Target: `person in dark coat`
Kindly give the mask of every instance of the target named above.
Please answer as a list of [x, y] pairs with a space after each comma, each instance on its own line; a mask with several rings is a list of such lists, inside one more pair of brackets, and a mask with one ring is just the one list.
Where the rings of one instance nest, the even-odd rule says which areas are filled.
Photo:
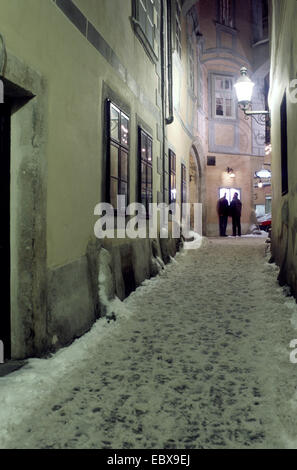
[[238, 198], [238, 194], [237, 191], [234, 195], [230, 205], [230, 214], [232, 218], [233, 234], [235, 237], [238, 231], [238, 236], [241, 236], [241, 220], [242, 204], [240, 200]]
[[219, 224], [220, 236], [222, 237], [226, 237], [226, 231], [228, 219], [229, 207], [228, 201], [226, 198], [226, 192], [223, 197], [218, 200], [217, 205], [217, 210], [219, 218]]

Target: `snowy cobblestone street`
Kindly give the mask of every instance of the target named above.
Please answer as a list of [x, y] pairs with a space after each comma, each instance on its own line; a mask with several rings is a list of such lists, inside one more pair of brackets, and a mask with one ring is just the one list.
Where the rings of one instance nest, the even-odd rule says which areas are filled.
[[[129, 314], [107, 324], [106, 318], [99, 321], [109, 333], [101, 337], [94, 343], [92, 331], [79, 341], [84, 352], [80, 360], [68, 367], [66, 361], [55, 379], [46, 378], [47, 370], [50, 376], [52, 358], [43, 360], [34, 360], [21, 370], [0, 380], [0, 396], [3, 408], [14, 418], [4, 415], [0, 435], [0, 446], [7, 448], [141, 448], [272, 448], [297, 447], [297, 364], [290, 363], [290, 341], [296, 337], [296, 306], [294, 300], [285, 296], [277, 281], [277, 269], [264, 258], [265, 238], [251, 238], [233, 239], [208, 239], [200, 250], [188, 250], [185, 256], [180, 256], [158, 277], [146, 282], [123, 303]], [[27, 388], [32, 383], [32, 399], [14, 391], [27, 379]], [[44, 370], [43, 383], [34, 371], [35, 363]], [[92, 347], [88, 347], [88, 336], [92, 339]], [[23, 408], [27, 410], [23, 415], [19, 411]]]

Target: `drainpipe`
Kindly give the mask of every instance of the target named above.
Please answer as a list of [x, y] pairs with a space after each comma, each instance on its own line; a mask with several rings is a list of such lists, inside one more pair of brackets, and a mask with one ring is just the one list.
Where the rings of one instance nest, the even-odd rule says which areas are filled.
[[161, 121], [162, 129], [162, 187], [162, 197], [164, 203], [165, 201], [165, 142], [165, 128], [166, 110], [165, 95], [166, 97], [165, 88], [165, 59], [164, 36], [165, 26], [164, 13], [165, 7], [164, 9], [164, 4], [166, 0], [161, 0], [161, 17], [160, 40], [160, 46], [161, 52], [160, 56], [161, 62], [161, 89], [162, 111], [162, 118], [161, 116], [162, 122]]
[[166, 125], [172, 124], [174, 119], [173, 112], [173, 85], [172, 62], [172, 15], [171, 0], [167, 0], [167, 54], [168, 72], [167, 70], [168, 76], [168, 99], [169, 115], [166, 119]]

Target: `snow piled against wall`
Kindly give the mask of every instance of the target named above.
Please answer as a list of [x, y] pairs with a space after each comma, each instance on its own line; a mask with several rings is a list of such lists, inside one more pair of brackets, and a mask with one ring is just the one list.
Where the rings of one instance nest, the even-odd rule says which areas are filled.
[[[125, 298], [123, 302], [114, 296], [114, 283], [111, 270], [111, 257], [107, 250], [101, 248], [99, 256], [99, 274], [98, 278], [100, 302], [105, 316], [97, 320], [89, 332], [77, 339], [69, 346], [61, 349], [50, 357], [46, 359], [39, 359], [35, 358], [29, 359], [27, 364], [21, 369], [4, 377], [0, 377], [0, 424], [0, 448], [4, 446], [4, 442], [12, 436], [12, 426], [21, 423], [24, 418], [31, 415], [39, 406], [41, 401], [55, 389], [55, 384], [64, 380], [67, 381], [67, 377], [78, 363], [88, 362], [90, 357], [95, 353], [101, 340], [106, 337], [114, 334], [116, 330], [120, 328], [123, 321], [135, 313], [127, 307]], [[172, 258], [170, 264], [166, 266], [160, 258], [153, 258], [160, 276], [178, 262]], [[155, 282], [158, 282], [158, 276], [144, 281], [137, 291], [151, 289]], [[202, 244], [196, 243], [195, 247], [199, 248]]]

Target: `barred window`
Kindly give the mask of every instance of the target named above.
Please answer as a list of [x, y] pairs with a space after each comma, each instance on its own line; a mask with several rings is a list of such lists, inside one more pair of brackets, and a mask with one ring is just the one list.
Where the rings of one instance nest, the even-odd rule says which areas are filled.
[[116, 209], [117, 205], [117, 195], [124, 195], [126, 200], [126, 206], [128, 203], [128, 179], [129, 145], [129, 118], [126, 114], [122, 112], [120, 108], [110, 101], [108, 99], [107, 104], [107, 125], [108, 145], [107, 152], [108, 156], [107, 161], [107, 199]]
[[153, 173], [152, 160], [153, 162], [153, 154], [152, 152], [153, 144], [151, 136], [144, 131], [140, 126], [139, 128], [139, 152], [140, 170], [139, 186], [140, 201], [146, 209], [146, 213], [149, 214], [149, 205], [153, 200], [152, 195]]

